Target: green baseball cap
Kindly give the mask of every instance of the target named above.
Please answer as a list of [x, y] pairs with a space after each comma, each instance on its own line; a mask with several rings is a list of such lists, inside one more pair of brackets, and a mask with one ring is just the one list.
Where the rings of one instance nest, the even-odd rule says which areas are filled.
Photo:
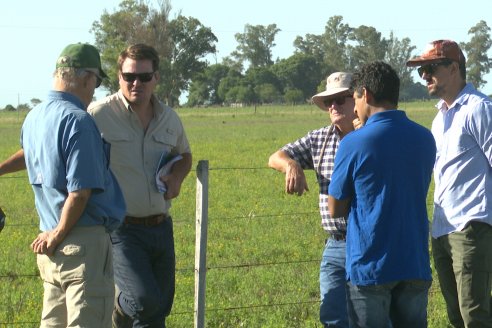
[[100, 55], [98, 51], [93, 45], [87, 44], [78, 43], [76, 44], [71, 44], [65, 47], [61, 53], [56, 63], [56, 68], [68, 67], [79, 68], [94, 68], [98, 69], [102, 77], [107, 78], [107, 76], [101, 67]]

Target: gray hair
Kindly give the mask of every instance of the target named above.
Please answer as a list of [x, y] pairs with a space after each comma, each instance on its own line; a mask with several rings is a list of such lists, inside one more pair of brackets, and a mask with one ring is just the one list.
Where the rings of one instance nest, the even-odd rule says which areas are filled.
[[79, 88], [80, 78], [85, 76], [89, 74], [89, 73], [86, 69], [82, 68], [65, 67], [57, 68], [53, 74], [53, 76], [63, 82], [67, 88], [72, 89]]

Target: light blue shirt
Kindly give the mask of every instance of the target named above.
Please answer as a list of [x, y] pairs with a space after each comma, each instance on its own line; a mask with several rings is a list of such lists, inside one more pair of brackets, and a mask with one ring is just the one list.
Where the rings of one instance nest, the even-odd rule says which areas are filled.
[[76, 226], [104, 225], [109, 232], [121, 224], [126, 212], [125, 204], [121, 190], [109, 167], [109, 144], [104, 143], [92, 117], [84, 110], [84, 106], [76, 96], [65, 92], [50, 91], [46, 101], [34, 108], [27, 116], [22, 127], [21, 142], [24, 152], [28, 176], [34, 192], [36, 208], [40, 217], [40, 230], [47, 231], [54, 229], [60, 220], [61, 212], [69, 192], [91, 188], [92, 192], [82, 216], [78, 219]]
[[434, 238], [457, 231], [461, 231], [469, 221], [481, 221], [492, 225], [492, 102], [490, 98], [476, 90], [469, 82], [450, 107], [442, 100], [436, 106], [439, 110], [432, 124], [432, 132], [436, 141], [437, 151], [434, 172], [435, 186], [432, 234]]

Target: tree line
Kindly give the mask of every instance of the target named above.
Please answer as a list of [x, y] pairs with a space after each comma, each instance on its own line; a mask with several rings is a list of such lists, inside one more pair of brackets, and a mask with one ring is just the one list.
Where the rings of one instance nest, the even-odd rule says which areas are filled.
[[[94, 22], [90, 31], [95, 37], [95, 45], [100, 49], [103, 67], [110, 77], [103, 82], [103, 86], [111, 93], [118, 91], [117, 58], [122, 49], [133, 43], [146, 43], [154, 46], [160, 55], [161, 63], [159, 71], [161, 79], [156, 89], [156, 95], [170, 106], [178, 106], [181, 95], [188, 92], [187, 106], [202, 106], [238, 103], [246, 104], [259, 103], [304, 103], [315, 93], [325, 89], [325, 77], [336, 71], [353, 71], [367, 62], [378, 60], [386, 61], [397, 70], [401, 80], [400, 96], [402, 100], [429, 98], [425, 86], [413, 80], [411, 68], [406, 67], [405, 62], [412, 57], [415, 49], [409, 38], [397, 39], [392, 31], [387, 39], [373, 27], [364, 25], [353, 27], [343, 21], [343, 17], [336, 15], [329, 18], [321, 35], [307, 34], [293, 39], [294, 52], [289, 58], [273, 60], [272, 55], [276, 35], [281, 31], [276, 24], [262, 25], [245, 25], [243, 33], [235, 33], [237, 48], [219, 63], [211, 64], [206, 60], [216, 53], [217, 38], [209, 27], [204, 26], [198, 19], [178, 14], [175, 19], [170, 19], [171, 5], [170, 0], [160, 0], [156, 7], [150, 7], [145, 0], [122, 0], [117, 9], [112, 12], [104, 11], [99, 20]], [[469, 29], [470, 40], [460, 44], [467, 58], [467, 79], [479, 89], [487, 83], [483, 78], [490, 70], [492, 63], [487, 54], [492, 44], [489, 26], [482, 20]]]

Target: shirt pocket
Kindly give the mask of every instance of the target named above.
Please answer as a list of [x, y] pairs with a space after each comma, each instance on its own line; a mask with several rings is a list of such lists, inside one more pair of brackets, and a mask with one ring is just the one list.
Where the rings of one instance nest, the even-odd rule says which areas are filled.
[[129, 133], [121, 132], [117, 133], [104, 134], [104, 138], [110, 145], [109, 150], [111, 165], [122, 165], [125, 163], [130, 163], [134, 162], [136, 158], [141, 158], [140, 154], [136, 154], [135, 151], [140, 148], [135, 145], [136, 139], [133, 135]]
[[153, 134], [152, 139], [153, 143], [157, 146], [164, 147], [164, 150], [170, 151], [177, 146], [177, 132], [171, 129], [167, 129], [167, 130], [157, 134]]

